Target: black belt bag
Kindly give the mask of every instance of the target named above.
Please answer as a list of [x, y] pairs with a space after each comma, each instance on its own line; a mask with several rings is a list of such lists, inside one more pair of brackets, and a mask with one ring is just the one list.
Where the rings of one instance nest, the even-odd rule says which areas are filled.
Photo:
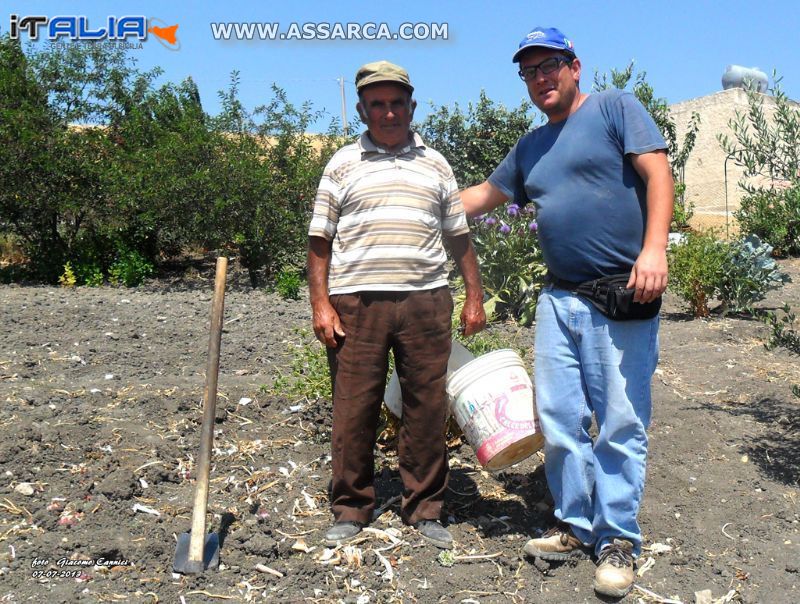
[[545, 281], [560, 289], [565, 289], [583, 297], [593, 304], [602, 314], [611, 319], [621, 321], [650, 319], [658, 315], [662, 302], [661, 296], [651, 302], [645, 303], [634, 302], [635, 289], [626, 288], [631, 273], [612, 275], [581, 283], [571, 282], [559, 279], [548, 272]]

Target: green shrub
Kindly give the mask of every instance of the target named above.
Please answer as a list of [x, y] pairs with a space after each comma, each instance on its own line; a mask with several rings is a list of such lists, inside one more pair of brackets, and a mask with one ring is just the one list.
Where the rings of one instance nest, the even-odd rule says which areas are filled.
[[63, 287], [70, 288], [74, 288], [77, 283], [77, 279], [74, 271], [69, 261], [64, 265], [64, 271], [58, 280], [59, 284]]
[[488, 318], [514, 317], [523, 325], [529, 325], [534, 320], [537, 295], [543, 283], [546, 270], [538, 240], [534, 209], [531, 205], [521, 208], [514, 204], [497, 209], [488, 215], [475, 219], [472, 233], [481, 271], [483, 287], [490, 297], [485, 306]]
[[299, 273], [296, 269], [284, 269], [279, 272], [275, 284], [275, 289], [280, 296], [285, 300], [297, 300], [300, 296], [300, 289], [302, 284], [302, 280]]
[[152, 275], [154, 271], [153, 265], [141, 254], [137, 251], [129, 250], [123, 250], [109, 269], [109, 280], [114, 285], [124, 285], [127, 287], [134, 287], [140, 285], [144, 280]]
[[670, 274], [669, 288], [688, 303], [695, 318], [709, 316], [709, 302], [719, 295], [724, 279], [724, 267], [729, 253], [727, 244], [718, 240], [715, 231], [698, 232], [688, 232], [683, 242], [671, 245], [668, 251]]
[[97, 264], [91, 263], [76, 264], [75, 271], [79, 284], [85, 285], [91, 287], [98, 287], [103, 285], [104, 281], [104, 275], [102, 269]]
[[282, 373], [277, 376], [270, 387], [262, 386], [261, 390], [266, 393], [288, 397], [295, 400], [302, 399], [310, 401], [320, 398], [331, 398], [331, 383], [327, 358], [326, 347], [319, 342], [308, 329], [296, 329], [294, 340], [289, 342], [289, 352], [290, 356], [288, 373]]
[[773, 312], [767, 312], [762, 316], [762, 320], [771, 328], [770, 338], [764, 346], [770, 350], [776, 347], [782, 347], [796, 354], [800, 354], [800, 333], [795, 327], [796, 316], [789, 305], [785, 304], [782, 308], [783, 314], [779, 317]]
[[800, 183], [789, 188], [780, 190], [761, 190], [745, 196], [741, 201], [740, 207], [734, 214], [742, 232], [755, 234], [774, 248], [774, 254], [780, 257], [800, 254]]
[[772, 248], [753, 235], [733, 242], [725, 242], [718, 239], [716, 230], [701, 232], [690, 232], [686, 234], [684, 242], [670, 246], [668, 252], [670, 268], [670, 289], [690, 304], [693, 314], [697, 317], [709, 316], [709, 305], [715, 298], [721, 302], [720, 310], [724, 313], [729, 311], [753, 313], [753, 304], [765, 298], [767, 292], [783, 285], [790, 277], [780, 271], [771, 255]]
[[694, 214], [694, 204], [690, 201], [685, 200], [684, 195], [686, 187], [684, 183], [675, 182], [675, 194], [673, 202], [673, 215], [670, 230], [674, 232], [679, 232], [689, 230], [689, 222]]
[[764, 299], [768, 291], [781, 286], [790, 279], [788, 275], [780, 271], [772, 255], [772, 248], [769, 244], [762, 242], [755, 234], [732, 243], [728, 247], [729, 254], [723, 266], [723, 278], [720, 289], [719, 297], [723, 304], [723, 310], [728, 311], [753, 313], [753, 303]]

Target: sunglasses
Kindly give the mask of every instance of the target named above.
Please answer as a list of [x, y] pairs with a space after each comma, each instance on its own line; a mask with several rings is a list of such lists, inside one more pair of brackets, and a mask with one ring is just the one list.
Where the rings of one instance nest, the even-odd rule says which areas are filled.
[[518, 74], [521, 79], [526, 82], [531, 81], [535, 79], [539, 71], [543, 74], [547, 75], [552, 73], [559, 69], [561, 64], [571, 64], [573, 59], [560, 56], [558, 57], [552, 57], [545, 60], [536, 65], [531, 65], [519, 70]]

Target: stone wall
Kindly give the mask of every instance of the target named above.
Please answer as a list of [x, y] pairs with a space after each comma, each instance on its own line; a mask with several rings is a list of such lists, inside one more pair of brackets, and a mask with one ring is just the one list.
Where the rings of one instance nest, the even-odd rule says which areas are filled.
[[[701, 121], [695, 146], [685, 167], [684, 178], [686, 185], [685, 201], [694, 204], [696, 218], [693, 223], [724, 225], [728, 216], [731, 225], [733, 221], [731, 214], [738, 208], [743, 194], [739, 184], [743, 177], [743, 169], [735, 164], [732, 159], [726, 162], [726, 156], [717, 138], [721, 133], [733, 137], [729, 122], [735, 118], [736, 112], [747, 113], [748, 109], [747, 93], [743, 90], [736, 88], [670, 105], [670, 112], [675, 121], [680, 143], [693, 112], [700, 114]], [[767, 116], [774, 110], [775, 101], [772, 97], [765, 95], [764, 109]], [[726, 199], [726, 171], [727, 175], [727, 204]], [[750, 180], [755, 185], [758, 180]]]

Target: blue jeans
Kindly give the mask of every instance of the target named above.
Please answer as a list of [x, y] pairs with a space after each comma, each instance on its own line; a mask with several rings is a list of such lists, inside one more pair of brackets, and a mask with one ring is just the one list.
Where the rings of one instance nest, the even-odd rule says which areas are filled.
[[[541, 293], [537, 305], [535, 335], [535, 378], [537, 409], [545, 441], [545, 470], [549, 488], [555, 501], [555, 517], [572, 526], [575, 536], [586, 545], [594, 545], [596, 553], [615, 538], [627, 539], [634, 544], [634, 556], [641, 552], [641, 535], [637, 517], [643, 494], [648, 440], [646, 432], [651, 416], [650, 382], [658, 361], [658, 317], [640, 321], [613, 321], [604, 316], [588, 302], [570, 292], [547, 286]], [[598, 436], [593, 443], [589, 433], [593, 412], [598, 426]]]

